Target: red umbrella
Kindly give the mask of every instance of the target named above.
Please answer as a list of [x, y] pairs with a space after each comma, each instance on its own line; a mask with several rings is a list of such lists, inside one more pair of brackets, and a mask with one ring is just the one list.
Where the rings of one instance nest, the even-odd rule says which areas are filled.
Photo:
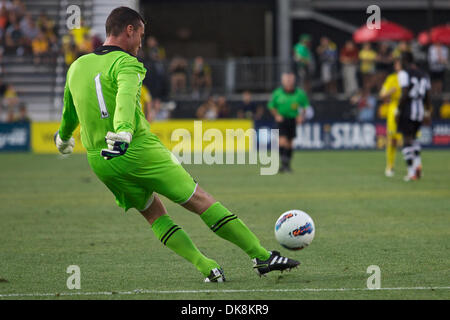
[[409, 30], [395, 23], [383, 19], [380, 23], [380, 29], [369, 29], [365, 24], [353, 33], [353, 38], [356, 43], [391, 40], [394, 41], [410, 40], [414, 37], [413, 33]]
[[[437, 43], [437, 42], [441, 43], [445, 45], [450, 45], [450, 25], [443, 25], [432, 28], [431, 30], [421, 32], [418, 36], [418, 40], [420, 44], [425, 45], [429, 44], [430, 42], [433, 43]], [[431, 37], [431, 42], [430, 40]]]

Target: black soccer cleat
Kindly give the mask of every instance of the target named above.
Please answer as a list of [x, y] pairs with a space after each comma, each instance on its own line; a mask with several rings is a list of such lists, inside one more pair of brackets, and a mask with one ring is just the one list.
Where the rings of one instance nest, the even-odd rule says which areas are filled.
[[210, 275], [206, 278], [205, 278], [204, 282], [224, 282], [226, 281], [223, 270], [220, 268], [215, 268], [211, 270]]
[[260, 276], [264, 275], [269, 272], [276, 270], [283, 272], [285, 270], [289, 270], [298, 266], [301, 262], [294, 260], [281, 256], [278, 251], [270, 251], [271, 255], [268, 259], [264, 261], [257, 258], [253, 258], [254, 265], [253, 267], [256, 273]]

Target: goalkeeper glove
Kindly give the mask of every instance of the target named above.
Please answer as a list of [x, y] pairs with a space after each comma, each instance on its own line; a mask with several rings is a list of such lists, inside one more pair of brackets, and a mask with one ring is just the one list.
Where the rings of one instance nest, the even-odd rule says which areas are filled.
[[124, 155], [130, 144], [132, 139], [132, 135], [128, 132], [120, 132], [116, 133], [112, 132], [108, 132], [105, 138], [105, 140], [108, 145], [108, 149], [101, 149], [101, 155], [107, 160], [123, 155]]
[[59, 131], [57, 131], [54, 135], [54, 142], [57, 148], [61, 154], [69, 154], [73, 152], [73, 149], [75, 145], [75, 141], [73, 137], [66, 141], [62, 140], [59, 134]]

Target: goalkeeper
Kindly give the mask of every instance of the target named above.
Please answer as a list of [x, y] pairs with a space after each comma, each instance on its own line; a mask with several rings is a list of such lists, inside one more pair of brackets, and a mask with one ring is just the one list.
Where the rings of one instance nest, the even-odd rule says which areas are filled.
[[71, 153], [74, 145], [72, 134], [77, 126], [81, 125], [81, 138], [83, 145], [87, 150], [87, 157], [90, 166], [97, 176], [115, 196], [117, 204], [126, 210], [134, 207], [146, 218], [157, 238], [166, 246], [193, 264], [205, 277], [205, 282], [223, 282], [225, 278], [223, 271], [217, 262], [204, 256], [193, 243], [185, 231], [172, 221], [157, 194], [163, 195], [172, 201], [199, 215], [205, 224], [220, 237], [233, 243], [242, 249], [253, 261], [253, 267], [259, 276], [271, 271], [290, 269], [297, 266], [300, 262], [280, 256], [279, 252], [267, 250], [261, 246], [259, 240], [240, 219], [202, 189], [183, 168], [169, 150], [165, 148], [156, 136], [150, 132], [150, 127], [139, 105], [141, 87], [147, 70], [135, 57], [141, 45], [141, 39], [144, 34], [144, 19], [135, 11], [126, 7], [119, 7], [112, 11], [106, 20], [106, 30], [107, 38], [104, 44], [93, 52], [77, 59], [68, 70], [64, 94], [64, 107], [59, 131], [55, 135], [55, 142], [59, 151], [64, 154]]

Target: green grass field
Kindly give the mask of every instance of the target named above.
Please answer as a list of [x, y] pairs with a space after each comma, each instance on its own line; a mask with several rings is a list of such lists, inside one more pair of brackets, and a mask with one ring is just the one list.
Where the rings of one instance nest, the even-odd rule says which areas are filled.
[[[300, 267], [289, 273], [274, 272], [261, 279], [253, 272], [249, 258], [235, 246], [215, 236], [197, 216], [163, 198], [172, 218], [187, 231], [200, 249], [223, 266], [228, 282], [221, 284], [204, 284], [202, 276], [193, 266], [164, 247], [154, 236], [148, 224], [137, 211], [131, 210], [126, 214], [116, 205], [112, 194], [96, 178], [83, 155], [74, 155], [64, 160], [55, 155], [0, 154], [0, 299], [450, 299], [450, 151], [424, 151], [424, 177], [421, 181], [405, 183], [402, 179], [405, 169], [400, 153], [397, 160], [397, 175], [389, 180], [384, 175], [384, 152], [323, 152], [299, 152], [295, 154], [294, 175], [260, 176], [258, 167], [246, 165], [185, 166], [202, 186], [242, 219], [258, 236], [265, 247], [278, 250], [302, 262]], [[311, 215], [316, 225], [316, 236], [311, 246], [301, 251], [289, 252], [278, 245], [273, 234], [274, 223], [280, 214], [288, 209], [302, 209]], [[69, 290], [66, 286], [68, 265], [78, 265], [81, 269], [81, 290]], [[367, 290], [367, 268], [372, 264], [381, 268], [381, 290]], [[138, 293], [130, 293], [136, 289], [148, 290]]]

